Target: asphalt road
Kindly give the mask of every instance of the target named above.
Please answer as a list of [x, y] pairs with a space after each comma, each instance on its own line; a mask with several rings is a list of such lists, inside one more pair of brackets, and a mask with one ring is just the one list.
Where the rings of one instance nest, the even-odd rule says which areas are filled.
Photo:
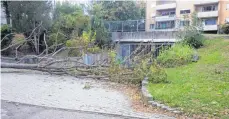
[[1, 108], [1, 115], [2, 119], [137, 119], [139, 118], [121, 116], [119, 115], [114, 115], [102, 113], [89, 112], [85, 111], [81, 111], [69, 110], [63, 109], [51, 108], [40, 106], [31, 105], [19, 103], [4, 101], [6, 100], [1, 100], [2, 107]]

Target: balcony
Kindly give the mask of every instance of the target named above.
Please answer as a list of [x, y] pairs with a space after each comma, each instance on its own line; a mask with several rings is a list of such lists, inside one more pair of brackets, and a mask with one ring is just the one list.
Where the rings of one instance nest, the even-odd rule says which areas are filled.
[[217, 27], [217, 25], [205, 25], [204, 27], [203, 25], [203, 30], [206, 31], [214, 31], [218, 30]]
[[176, 8], [176, 3], [170, 3], [168, 4], [157, 5], [156, 7], [156, 10], [163, 10], [168, 9], [172, 9]]
[[199, 18], [203, 18], [214, 17], [218, 17], [218, 11], [209, 11], [205, 12], [198, 12], [197, 15]]
[[176, 16], [174, 15], [171, 15], [167, 16], [157, 16], [155, 17], [155, 21], [169, 21], [176, 20]]
[[199, 1], [199, 0], [195, 2], [194, 5], [202, 5], [211, 4], [218, 3], [220, 1], [218, 0], [207, 0]]

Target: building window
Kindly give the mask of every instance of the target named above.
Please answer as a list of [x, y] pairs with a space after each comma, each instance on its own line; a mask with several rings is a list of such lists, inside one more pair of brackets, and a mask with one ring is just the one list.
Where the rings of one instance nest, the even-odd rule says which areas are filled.
[[181, 27], [185, 26], [189, 26], [190, 25], [190, 21], [186, 20], [182, 21], [180, 21], [180, 25]]
[[173, 15], [171, 16], [175, 15], [175, 11], [173, 11], [169, 13], [171, 14], [169, 15]]
[[209, 25], [216, 25], [216, 19], [205, 19], [204, 23], [206, 26]]
[[154, 29], [154, 24], [150, 24], [150, 29]]
[[212, 6], [205, 6], [202, 8], [202, 12], [214, 11], [218, 10], [217, 9], [215, 5], [210, 5]]
[[190, 10], [182, 10], [181, 9], [180, 14], [189, 14], [190, 12]]
[[229, 23], [229, 17], [227, 18], [226, 18], [225, 22], [228, 23]]
[[175, 15], [175, 11], [163, 11], [162, 13], [161, 11], [161, 16], [174, 16]]

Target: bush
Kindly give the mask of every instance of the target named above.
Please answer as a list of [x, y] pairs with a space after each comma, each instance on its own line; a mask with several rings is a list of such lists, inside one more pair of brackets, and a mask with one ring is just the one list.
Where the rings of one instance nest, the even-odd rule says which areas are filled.
[[48, 41], [47, 39], [47, 42], [48, 46], [56, 45], [61, 43], [65, 43], [67, 39], [66, 38], [62, 33], [52, 33], [49, 35], [50, 36]]
[[[13, 34], [9, 35], [8, 34], [12, 33], [10, 29], [11, 29], [8, 25], [4, 24], [6, 25], [2, 25], [1, 28], [1, 49], [5, 48], [5, 47], [9, 46], [12, 41], [12, 38], [15, 36]], [[4, 55], [9, 55], [10, 49], [4, 51], [2, 51], [1, 54]], [[3, 42], [2, 40], [3, 38]], [[9, 36], [6, 36], [7, 35]]]
[[80, 37], [74, 37], [70, 40], [67, 40], [66, 45], [68, 47], [76, 47], [70, 51], [70, 55], [82, 55], [82, 53], [97, 53], [101, 50], [99, 49], [101, 48], [94, 46], [95, 34], [92, 34], [91, 31], [87, 31], [89, 32], [83, 32], [82, 36]]
[[178, 39], [182, 40], [180, 41], [186, 44], [195, 48], [199, 48], [204, 45], [204, 36], [202, 35], [203, 27], [200, 19], [198, 18], [196, 13], [194, 13], [191, 15], [192, 23], [190, 26], [185, 26], [184, 29], [180, 29], [180, 30], [181, 31], [177, 32], [177, 35]]
[[150, 65], [149, 63], [149, 59], [143, 59], [140, 64], [139, 63], [136, 67], [135, 65], [134, 71], [135, 76], [138, 80], [136, 81], [140, 81], [142, 80], [146, 77], [148, 77], [149, 82], [154, 83], [168, 83], [169, 81], [167, 79], [167, 75], [163, 67], [162, 68], [159, 64], [158, 65], [156, 61], [152, 61], [154, 62]]
[[90, 53], [95, 54], [100, 52], [101, 50], [99, 47], [95, 46], [94, 47], [88, 48], [87, 47], [87, 52]]
[[155, 62], [150, 66], [148, 77], [148, 81], [152, 83], [168, 83], [169, 81], [167, 79], [167, 75], [165, 71], [160, 65]]
[[182, 42], [186, 44], [195, 48], [201, 48], [199, 47], [203, 46], [204, 42], [204, 36], [201, 34], [196, 33], [192, 32], [191, 32], [185, 36]]
[[226, 34], [229, 34], [229, 24], [224, 24], [222, 27], [222, 31]]
[[170, 48], [165, 50], [162, 50], [157, 58], [157, 62], [163, 66], [166, 67], [173, 67], [182, 65], [187, 64], [193, 61], [192, 60], [192, 59], [195, 52], [193, 48], [188, 45], [180, 43], [178, 43], [174, 45]]

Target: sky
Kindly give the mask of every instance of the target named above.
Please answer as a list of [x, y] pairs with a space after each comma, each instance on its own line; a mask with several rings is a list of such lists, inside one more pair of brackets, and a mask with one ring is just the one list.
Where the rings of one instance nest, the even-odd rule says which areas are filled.
[[90, 0], [55, 0], [56, 2], [60, 1], [61, 2], [66, 1], [70, 1], [71, 3], [75, 3], [78, 4], [76, 3], [83, 4], [84, 4], [88, 2]]

